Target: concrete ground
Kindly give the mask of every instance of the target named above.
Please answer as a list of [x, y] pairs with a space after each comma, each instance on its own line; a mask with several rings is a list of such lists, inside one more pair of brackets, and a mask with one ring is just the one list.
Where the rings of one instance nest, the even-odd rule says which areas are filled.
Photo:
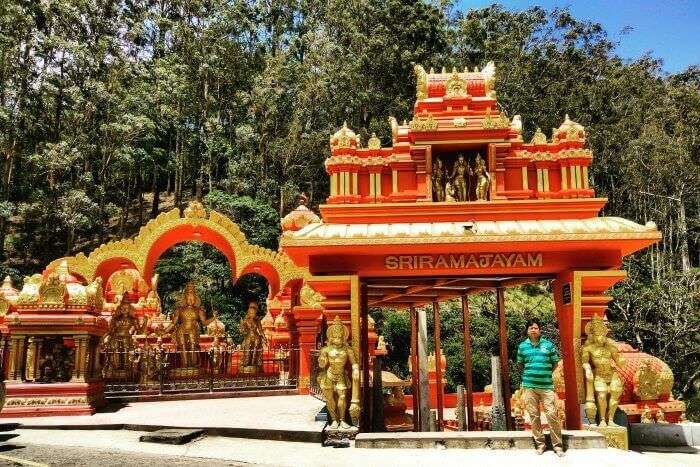
[[[137, 441], [142, 432], [115, 430], [16, 430], [19, 436], [7, 441], [0, 449], [0, 466], [10, 458], [54, 465], [202, 465], [201, 460], [209, 460], [208, 465], [311, 466], [356, 467], [360, 465], [408, 467], [430, 465], [452, 466], [477, 465], [481, 467], [500, 467], [504, 465], [521, 465], [587, 467], [619, 467], [623, 466], [646, 467], [687, 467], [700, 466], [700, 455], [694, 454], [639, 453], [614, 449], [569, 450], [564, 458], [558, 458], [550, 451], [539, 457], [531, 450], [490, 450], [430, 449], [423, 450], [393, 449], [323, 448], [319, 444], [215, 437], [206, 436], [181, 446], [144, 443]], [[79, 461], [71, 463], [70, 455]]]
[[128, 424], [185, 427], [247, 428], [258, 429], [298, 431], [321, 431], [324, 423], [314, 421], [314, 417], [323, 406], [323, 402], [307, 395], [295, 395], [291, 396], [279, 396], [169, 401], [132, 402], [122, 406], [112, 406], [91, 416], [28, 417], [22, 418], [0, 418], [0, 423], [15, 423], [34, 426]]

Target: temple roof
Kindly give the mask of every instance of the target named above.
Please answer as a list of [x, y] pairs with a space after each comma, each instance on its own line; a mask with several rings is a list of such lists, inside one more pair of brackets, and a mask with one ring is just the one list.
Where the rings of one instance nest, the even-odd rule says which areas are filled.
[[640, 239], [657, 240], [661, 235], [653, 221], [643, 225], [618, 217], [597, 217], [588, 219], [496, 221], [454, 222], [411, 223], [353, 224], [333, 224], [319, 223], [311, 224], [296, 232], [290, 232], [283, 236], [282, 243], [283, 247], [303, 246], [319, 244], [329, 245], [388, 244], [415, 243], [418, 238], [431, 243], [450, 243], [504, 241], [548, 241], [619, 239]]

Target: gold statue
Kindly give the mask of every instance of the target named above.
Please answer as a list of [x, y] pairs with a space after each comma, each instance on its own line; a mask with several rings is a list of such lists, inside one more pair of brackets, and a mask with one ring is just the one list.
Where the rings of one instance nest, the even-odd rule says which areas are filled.
[[648, 405], [645, 405], [642, 413], [640, 416], [640, 422], [643, 423], [653, 423], [653, 418], [652, 418], [650, 409]]
[[585, 328], [587, 339], [581, 351], [582, 355], [582, 366], [585, 372], [586, 388], [586, 401], [585, 408], [587, 417], [591, 423], [595, 423], [597, 411], [600, 427], [618, 426], [612, 421], [623, 389], [623, 383], [615, 368], [622, 366], [623, 360], [613, 340], [607, 337], [608, 329], [606, 323], [598, 316], [594, 316]]
[[665, 419], [665, 414], [664, 410], [660, 407], [656, 414], [656, 422], [660, 424], [666, 424], [670, 423]]
[[108, 330], [103, 340], [104, 347], [108, 352], [107, 366], [106, 371], [125, 370], [128, 359], [126, 353], [132, 351], [135, 345], [133, 336], [140, 331], [141, 327], [137, 319], [134, 315], [134, 311], [133, 307], [126, 297], [122, 295], [116, 295], [115, 300], [116, 306], [112, 314]]
[[466, 162], [463, 154], [459, 154], [457, 160], [454, 165], [452, 173], [450, 177], [452, 181], [452, 185], [455, 190], [457, 196], [456, 197], [457, 201], [469, 201], [469, 194], [470, 190], [469, 179], [474, 173], [468, 163]]
[[433, 191], [435, 197], [435, 201], [440, 202], [445, 201], [445, 188], [446, 170], [441, 159], [438, 157], [433, 165], [432, 178]]
[[241, 345], [241, 371], [244, 373], [256, 373], [262, 371], [262, 354], [264, 345], [266, 340], [262, 326], [261, 321], [257, 316], [258, 308], [258, 303], [254, 301], [249, 302], [246, 316], [240, 321], [239, 330], [245, 336]]
[[486, 169], [485, 162], [481, 155], [477, 154], [475, 165], [475, 174], [477, 177], [476, 196], [477, 200], [482, 201], [486, 201], [488, 198], [488, 193], [490, 185], [490, 176]]
[[169, 333], [174, 330], [174, 338], [177, 349], [181, 352], [182, 360], [181, 364], [188, 368], [196, 365], [197, 361], [197, 356], [194, 352], [200, 350], [199, 344], [200, 330], [200, 321], [205, 327], [211, 320], [206, 320], [204, 309], [201, 305], [201, 301], [196, 291], [194, 282], [188, 282], [175, 310], [173, 314], [171, 323], [164, 331], [165, 334]]
[[[342, 323], [337, 315], [332, 324], [327, 328], [326, 335], [327, 339], [326, 344], [320, 351], [318, 362], [320, 370], [325, 370], [318, 375], [318, 383], [324, 395], [331, 420], [330, 429], [334, 430], [338, 429], [347, 430], [352, 427], [346, 423], [347, 393], [350, 388], [352, 396], [349, 410], [353, 424], [356, 424], [359, 417], [359, 367], [358, 360], [353, 350], [347, 343], [349, 332], [346, 326]], [[351, 366], [351, 375], [346, 374], [348, 361]]]

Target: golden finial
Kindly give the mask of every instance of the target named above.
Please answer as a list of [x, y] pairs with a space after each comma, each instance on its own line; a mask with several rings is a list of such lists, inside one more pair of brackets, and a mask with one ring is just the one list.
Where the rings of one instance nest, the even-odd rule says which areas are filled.
[[375, 135], [377, 134], [373, 132], [371, 136], [368, 141], [367, 147], [370, 149], [378, 149], [381, 147], [381, 143], [380, 139]]
[[539, 145], [546, 144], [547, 142], [547, 138], [545, 134], [543, 133], [539, 127], [538, 126], [532, 138], [530, 143]]

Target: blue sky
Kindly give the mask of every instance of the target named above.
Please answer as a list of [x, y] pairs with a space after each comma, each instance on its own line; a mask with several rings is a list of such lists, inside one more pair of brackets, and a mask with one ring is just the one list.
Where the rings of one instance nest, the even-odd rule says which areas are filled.
[[[597, 21], [603, 25], [612, 39], [619, 40], [618, 54], [624, 58], [636, 58], [647, 52], [651, 52], [652, 56], [663, 59], [665, 72], [673, 73], [684, 70], [687, 66], [700, 63], [700, 0], [667, 0], [663, 1], [643, 0], [590, 0], [586, 1], [546, 0], [533, 1], [517, 0], [487, 1], [477, 0], [460, 0], [458, 9], [480, 8], [495, 3], [499, 3], [509, 10], [522, 10], [533, 5], [539, 5], [549, 10], [555, 7], [569, 7], [575, 17]], [[625, 35], [619, 34], [627, 25], [634, 29]]]

